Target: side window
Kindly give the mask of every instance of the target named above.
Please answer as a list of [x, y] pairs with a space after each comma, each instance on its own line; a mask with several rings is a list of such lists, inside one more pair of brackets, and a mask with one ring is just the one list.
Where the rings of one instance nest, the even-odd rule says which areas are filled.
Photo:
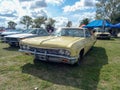
[[36, 29], [31, 32], [33, 34], [37, 34], [37, 29]]
[[39, 35], [42, 36], [46, 36], [47, 34], [48, 33], [44, 30], [39, 30]]
[[91, 36], [90, 31], [86, 30], [85, 31], [85, 35], [86, 37], [90, 37]]

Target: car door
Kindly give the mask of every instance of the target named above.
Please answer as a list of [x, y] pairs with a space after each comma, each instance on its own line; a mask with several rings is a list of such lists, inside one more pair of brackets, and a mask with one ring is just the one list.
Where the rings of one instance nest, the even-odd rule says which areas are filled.
[[85, 29], [85, 36], [86, 48], [86, 52], [92, 47], [93, 43], [93, 39], [91, 34], [89, 30]]

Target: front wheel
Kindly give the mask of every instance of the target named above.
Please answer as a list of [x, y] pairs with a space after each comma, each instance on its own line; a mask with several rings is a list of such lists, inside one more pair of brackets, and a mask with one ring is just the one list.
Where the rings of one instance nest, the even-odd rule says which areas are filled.
[[36, 58], [34, 58], [33, 63], [36, 64], [40, 63], [40, 61]]
[[76, 64], [79, 65], [81, 64], [83, 58], [84, 50], [81, 50], [81, 52], [79, 54], [78, 60]]
[[15, 45], [13, 44], [9, 44], [10, 47], [15, 47]]

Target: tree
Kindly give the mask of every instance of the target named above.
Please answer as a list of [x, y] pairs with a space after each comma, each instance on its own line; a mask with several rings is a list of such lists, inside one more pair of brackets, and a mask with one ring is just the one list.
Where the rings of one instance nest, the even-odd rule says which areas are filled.
[[25, 25], [27, 29], [28, 29], [31, 24], [32, 26], [33, 21], [31, 17], [29, 16], [23, 16], [20, 22], [20, 23]]
[[43, 17], [39, 17], [35, 19], [34, 19], [33, 23], [33, 27], [38, 28], [40, 28], [42, 24], [45, 24], [45, 22], [47, 19], [48, 18], [41, 16]]
[[115, 23], [115, 17], [119, 15], [120, 15], [120, 0], [99, 0], [99, 1], [96, 5], [96, 10], [97, 8], [96, 13], [96, 19], [106, 19], [112, 22], [113, 23]]
[[45, 25], [48, 32], [53, 32], [54, 30], [54, 25], [56, 21], [57, 20], [55, 20], [51, 18], [49, 18], [46, 23], [46, 25]]
[[13, 29], [15, 29], [16, 25], [18, 24], [13, 21], [9, 21], [8, 24], [8, 28]]
[[79, 26], [81, 26], [83, 24], [87, 25], [88, 24], [90, 20], [87, 18], [86, 18], [82, 20]]
[[119, 14], [115, 16], [113, 20], [113, 22], [114, 24], [119, 23], [120, 23], [120, 14]]
[[66, 26], [67, 27], [71, 27], [72, 25], [72, 21], [68, 21], [68, 22]]

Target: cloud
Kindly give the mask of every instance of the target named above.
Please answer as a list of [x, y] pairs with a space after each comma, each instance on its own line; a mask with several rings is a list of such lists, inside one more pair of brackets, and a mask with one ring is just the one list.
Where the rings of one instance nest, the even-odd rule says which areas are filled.
[[32, 2], [30, 9], [39, 8], [43, 7], [47, 7], [47, 5], [45, 1], [43, 0], [35, 0], [37, 1]]
[[95, 5], [96, 1], [94, 0], [81, 0], [77, 2], [73, 5], [72, 6], [68, 5], [64, 7], [63, 6], [63, 11], [66, 12], [73, 12], [77, 10], [81, 10], [90, 9], [91, 7], [91, 9], [95, 8]]
[[64, 17], [53, 17], [55, 18], [52, 18], [56, 20], [55, 27], [62, 27], [66, 26], [67, 22], [68, 22], [68, 18]]
[[65, 0], [45, 0], [46, 2], [46, 3], [54, 5], [60, 5], [65, 2], [63, 1]]
[[[1, 15], [4, 15], [6, 16], [9, 17], [9, 15], [10, 15], [10, 18], [12, 16], [13, 13], [14, 15], [17, 14], [17, 10], [16, 9], [19, 8], [16, 6], [14, 5], [15, 4], [9, 1], [4, 1], [0, 3], [0, 13]], [[10, 14], [11, 14], [11, 15]]]
[[18, 0], [21, 2], [28, 2], [33, 0]]
[[0, 13], [0, 16], [9, 17], [17, 17], [17, 11], [13, 10], [15, 11], [11, 11], [7, 10], [5, 11]]
[[47, 11], [45, 9], [41, 8], [42, 9], [36, 9], [33, 11], [31, 11], [31, 16], [35, 18], [42, 16], [47, 17]]
[[80, 14], [78, 13], [79, 14], [74, 14], [72, 18], [78, 18], [78, 22], [83, 20], [83, 19], [87, 18], [91, 20], [94, 20], [95, 18], [95, 16], [96, 12], [85, 12]]
[[0, 27], [5, 25], [6, 18], [0, 17]]
[[4, 24], [5, 23], [6, 23], [10, 20], [14, 21], [15, 20], [19, 17], [19, 5], [17, 4], [19, 4], [18, 0], [14, 0], [10, 1], [11, 0], [7, 1], [9, 0], [2, 0], [4, 1], [0, 1], [0, 19], [1, 17], [0, 23], [1, 23], [5, 25], [7, 24]]
[[88, 6], [91, 7], [95, 6], [95, 5], [97, 1], [93, 0], [84, 0], [84, 6]]
[[21, 17], [20, 18], [25, 15], [27, 15], [33, 18], [37, 18], [38, 17], [43, 16], [47, 17], [47, 13], [46, 9], [47, 5], [45, 1], [43, 0], [36, 0], [32, 1], [26, 2], [21, 2], [21, 4], [22, 10], [21, 8], [22, 15], [20, 12], [21, 16], [20, 14]]

